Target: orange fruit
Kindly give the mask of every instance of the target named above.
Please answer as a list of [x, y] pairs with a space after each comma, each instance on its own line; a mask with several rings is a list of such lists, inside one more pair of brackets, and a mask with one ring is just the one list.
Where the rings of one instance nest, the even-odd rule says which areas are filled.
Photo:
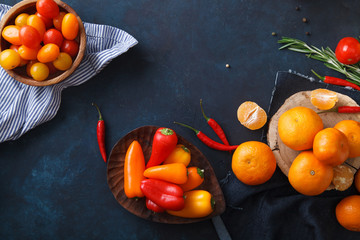
[[352, 184], [354, 180], [354, 174], [352, 168], [344, 164], [341, 165], [339, 165], [333, 168], [334, 174], [332, 181], [333, 184], [336, 190], [343, 191], [347, 190]]
[[360, 122], [352, 120], [343, 120], [339, 122], [333, 127], [344, 133], [347, 137], [350, 148], [349, 158], [359, 157], [360, 155]]
[[278, 130], [279, 136], [283, 143], [292, 149], [298, 151], [310, 149], [313, 147], [313, 141], [315, 136], [319, 131], [323, 129], [323, 124], [322, 120], [316, 112], [310, 108], [299, 106], [288, 110], [281, 115], [278, 122]]
[[359, 193], [360, 191], [360, 170], [357, 170], [356, 174], [355, 175], [354, 181], [355, 187]]
[[310, 196], [318, 195], [324, 192], [329, 186], [333, 178], [333, 168], [320, 162], [311, 151], [304, 151], [299, 154], [294, 160], [289, 170], [288, 177], [290, 183], [295, 190], [302, 194]]
[[250, 141], [242, 143], [238, 146], [233, 154], [232, 159], [232, 169], [237, 178], [242, 182], [248, 185], [258, 185], [264, 183], [270, 179], [274, 173], [276, 168], [276, 160], [274, 155], [269, 146], [264, 143], [256, 141]]
[[338, 100], [338, 97], [336, 92], [325, 89], [317, 89], [312, 91], [311, 92], [311, 97], [310, 99], [312, 104], [317, 108], [321, 110], [327, 110], [333, 108]]
[[335, 128], [326, 128], [317, 133], [314, 139], [313, 148], [313, 152], [317, 159], [324, 163], [332, 166], [336, 166], [341, 164], [346, 161], [349, 155], [349, 146], [348, 141], [346, 137], [342, 132]]
[[360, 231], [360, 195], [353, 195], [346, 197], [339, 202], [336, 207], [335, 211], [337, 220], [341, 226], [351, 231]]
[[267, 121], [267, 115], [265, 111], [259, 105], [254, 102], [248, 101], [246, 101], [240, 105], [237, 111], [237, 117], [241, 124], [247, 128], [251, 130], [255, 130], [259, 129], [264, 126]]

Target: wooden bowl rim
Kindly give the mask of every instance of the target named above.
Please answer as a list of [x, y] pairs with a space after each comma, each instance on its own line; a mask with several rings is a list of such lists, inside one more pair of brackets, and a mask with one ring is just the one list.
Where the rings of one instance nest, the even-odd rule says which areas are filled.
[[[53, 85], [60, 82], [64, 80], [71, 75], [80, 64], [84, 56], [86, 48], [86, 34], [85, 30], [84, 25], [81, 19], [74, 9], [67, 4], [59, 0], [54, 0], [58, 5], [59, 7], [64, 9], [69, 13], [73, 13], [77, 17], [79, 24], [79, 51], [70, 69], [67, 70], [55, 77], [41, 81], [37, 81], [29, 77], [20, 75], [15, 72], [16, 71], [10, 70], [5, 70], [8, 74], [16, 80], [25, 84], [33, 86], [46, 86]], [[0, 33], [7, 24], [8, 20], [12, 18], [13, 14], [19, 14], [18, 9], [24, 10], [29, 7], [33, 7], [34, 4], [36, 4], [37, 0], [24, 0], [12, 6], [9, 10], [2, 18], [0, 24]], [[2, 44], [0, 44], [0, 51], [2, 51]]]

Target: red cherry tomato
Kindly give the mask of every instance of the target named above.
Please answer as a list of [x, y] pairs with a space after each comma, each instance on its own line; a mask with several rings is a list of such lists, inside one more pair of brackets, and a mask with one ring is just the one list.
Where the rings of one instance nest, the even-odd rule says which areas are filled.
[[56, 29], [52, 28], [52, 29], [47, 30], [44, 35], [43, 42], [45, 45], [49, 43], [53, 43], [59, 46], [60, 47], [62, 46], [63, 38], [61, 32]]
[[338, 44], [335, 51], [336, 59], [337, 57], [338, 61], [344, 64], [354, 64], [360, 61], [360, 45], [359, 41], [355, 38], [351, 37], [346, 37], [342, 39], [341, 39]]
[[61, 31], [61, 27], [63, 18], [66, 14], [65, 12], [60, 12], [58, 16], [54, 18], [53, 19], [53, 24], [56, 29], [60, 31]]
[[41, 41], [41, 37], [37, 30], [33, 27], [28, 25], [24, 25], [26, 26], [21, 27], [19, 33], [20, 39], [22, 44], [30, 48], [36, 48], [40, 45]]
[[59, 8], [57, 4], [54, 0], [38, 0], [36, 4], [36, 10], [42, 15], [47, 18], [54, 18], [59, 15]]
[[72, 40], [73, 40], [77, 37], [79, 29], [79, 24], [77, 19], [75, 15], [71, 13], [67, 13], [64, 17], [62, 21], [61, 31], [65, 39]]
[[37, 15], [44, 23], [46, 27], [46, 29], [48, 29], [52, 27], [53, 25], [53, 20], [51, 18], [47, 18], [40, 14], [41, 13], [36, 12], [35, 15]]
[[75, 57], [77, 55], [79, 48], [79, 44], [74, 40], [69, 40], [65, 39], [62, 44], [61, 47], [61, 52], [65, 52], [69, 54], [71, 57]]
[[49, 74], [53, 74], [57, 72], [59, 70], [57, 69], [56, 69], [52, 62], [47, 62], [49, 63], [44, 63], [47, 65], [49, 69]]

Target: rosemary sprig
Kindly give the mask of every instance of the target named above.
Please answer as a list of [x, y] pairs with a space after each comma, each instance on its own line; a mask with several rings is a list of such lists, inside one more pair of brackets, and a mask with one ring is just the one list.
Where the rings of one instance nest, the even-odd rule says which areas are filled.
[[323, 48], [324, 47], [318, 48], [314, 46], [310, 46], [304, 42], [300, 40], [295, 39], [286, 37], [283, 37], [277, 42], [284, 45], [279, 48], [279, 50], [285, 49], [306, 54], [307, 57], [320, 61], [324, 62], [324, 65], [329, 68], [339, 72], [343, 74], [348, 78], [350, 82], [360, 85], [360, 68], [358, 64], [350, 65], [346, 65], [339, 62], [336, 58], [335, 54], [329, 47]]

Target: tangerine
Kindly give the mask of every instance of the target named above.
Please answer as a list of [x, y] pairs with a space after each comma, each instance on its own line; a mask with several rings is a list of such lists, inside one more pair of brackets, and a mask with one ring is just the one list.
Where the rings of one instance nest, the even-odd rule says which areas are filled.
[[334, 174], [332, 181], [333, 184], [335, 189], [340, 191], [344, 191], [348, 189], [352, 184], [354, 180], [354, 174], [352, 170], [349, 166], [342, 164], [343, 165], [339, 165], [333, 168]]
[[319, 131], [323, 129], [323, 124], [322, 120], [319, 116], [315, 111], [311, 109], [306, 107], [299, 106], [288, 110], [281, 115], [278, 122], [278, 130], [279, 136], [283, 143], [292, 149], [298, 151], [310, 149], [313, 147], [313, 141], [315, 136]]
[[350, 149], [349, 158], [353, 158], [358, 157], [360, 156], [360, 122], [353, 120], [343, 120], [339, 122], [333, 127], [344, 133], [348, 140], [349, 145]]
[[255, 130], [259, 129], [264, 126], [267, 121], [267, 115], [263, 108], [262, 108], [257, 104], [255, 102], [247, 101], [240, 105], [237, 111], [237, 117], [241, 124], [247, 128], [251, 130]]
[[337, 220], [341, 226], [351, 231], [360, 231], [360, 195], [353, 195], [346, 197], [339, 202], [336, 207], [335, 211]]
[[358, 169], [355, 175], [354, 180], [355, 187], [359, 193], [360, 191], [360, 170]]
[[272, 151], [269, 146], [264, 143], [256, 141], [249, 141], [241, 144], [237, 147], [232, 157], [232, 169], [237, 178], [242, 182], [248, 185], [258, 185], [264, 183], [270, 179], [274, 173], [276, 169], [276, 160], [274, 155]]
[[341, 164], [346, 161], [349, 155], [349, 146], [348, 141], [346, 137], [342, 132], [335, 128], [326, 128], [317, 133], [314, 139], [313, 148], [313, 152], [317, 159], [326, 164], [332, 166], [336, 166]]
[[312, 196], [322, 194], [329, 186], [333, 178], [333, 169], [330, 165], [325, 165], [316, 158], [312, 151], [303, 151], [295, 158], [289, 170], [288, 177], [290, 183], [295, 190], [304, 195]]
[[311, 92], [311, 96], [310, 100], [313, 105], [317, 108], [321, 110], [328, 110], [334, 107], [337, 101], [338, 101], [338, 97], [336, 92], [325, 89], [316, 89], [312, 91]]

